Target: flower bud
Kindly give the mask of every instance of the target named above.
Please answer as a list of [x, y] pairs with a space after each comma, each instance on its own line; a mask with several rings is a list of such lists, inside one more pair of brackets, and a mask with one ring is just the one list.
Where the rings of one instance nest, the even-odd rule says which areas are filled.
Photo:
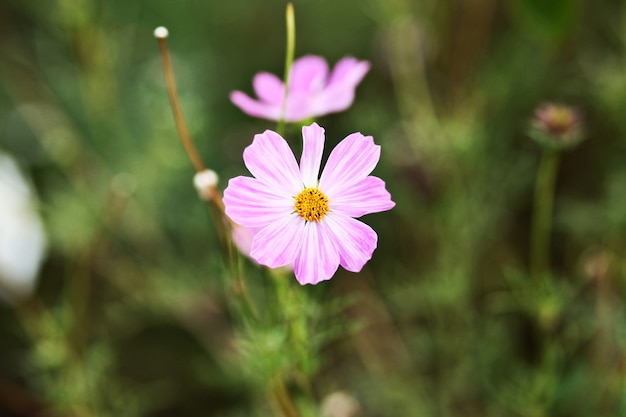
[[218, 183], [218, 177], [216, 173], [211, 170], [207, 169], [198, 173], [194, 177], [194, 185], [200, 197], [201, 198], [208, 201], [212, 200], [214, 198], [216, 191], [216, 187]]
[[550, 103], [542, 103], [535, 111], [531, 124], [529, 136], [545, 147], [554, 150], [559, 150], [571, 148], [577, 145], [584, 139], [582, 122], [583, 120], [581, 112], [576, 108], [560, 104]]
[[325, 417], [355, 417], [359, 414], [360, 406], [356, 399], [346, 392], [340, 391], [336, 391], [326, 396], [323, 401], [321, 407], [322, 415]]
[[13, 159], [6, 155], [0, 153], [0, 300], [15, 303], [27, 297], [35, 290], [37, 275], [45, 254], [46, 246], [46, 236], [42, 221], [36, 209], [36, 202], [34, 192], [30, 184], [21, 173]]

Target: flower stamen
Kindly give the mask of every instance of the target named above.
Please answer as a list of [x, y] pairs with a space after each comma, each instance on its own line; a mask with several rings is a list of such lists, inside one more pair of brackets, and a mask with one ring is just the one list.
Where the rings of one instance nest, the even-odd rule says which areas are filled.
[[294, 203], [295, 212], [306, 221], [315, 221], [319, 223], [326, 213], [330, 211], [328, 204], [328, 197], [317, 188], [305, 188], [299, 195], [295, 197], [295, 205]]

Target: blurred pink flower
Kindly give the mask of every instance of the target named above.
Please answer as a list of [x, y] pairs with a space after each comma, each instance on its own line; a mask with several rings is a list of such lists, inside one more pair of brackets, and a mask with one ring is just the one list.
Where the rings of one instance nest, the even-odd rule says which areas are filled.
[[381, 146], [375, 145], [372, 137], [354, 133], [345, 138], [331, 153], [323, 171], [318, 178], [325, 139], [324, 130], [315, 123], [302, 129], [303, 151], [299, 166], [286, 141], [278, 134], [270, 130], [255, 136], [253, 143], [245, 149], [243, 157], [246, 166], [254, 177], [241, 176], [231, 179], [224, 193], [224, 202], [227, 214], [234, 222], [245, 227], [260, 229], [253, 237], [250, 256], [258, 262], [272, 268], [291, 265], [300, 284], [314, 284], [332, 277], [340, 264], [348, 271], [358, 272], [371, 257], [377, 244], [377, 236], [373, 229], [354, 218], [367, 214], [391, 209], [395, 204], [381, 179], [369, 175], [379, 161]]
[[253, 239], [256, 234], [259, 230], [258, 228], [254, 228], [244, 227], [235, 223], [232, 228], [231, 235], [234, 243], [242, 254], [250, 258], [250, 251], [251, 253]]
[[[360, 61], [352, 57], [346, 57], [340, 60], [329, 75], [329, 68], [325, 59], [320, 56], [308, 55], [294, 61], [291, 72], [284, 120], [288, 122], [296, 122], [320, 116], [345, 110], [352, 104], [357, 86], [369, 70], [370, 64], [366, 61]], [[252, 116], [276, 121], [280, 119], [283, 111], [284, 83], [275, 75], [266, 72], [262, 72], [255, 75], [253, 82], [254, 89], [259, 99], [255, 100], [241, 91], [235, 91], [230, 94], [231, 101], [243, 111]]]

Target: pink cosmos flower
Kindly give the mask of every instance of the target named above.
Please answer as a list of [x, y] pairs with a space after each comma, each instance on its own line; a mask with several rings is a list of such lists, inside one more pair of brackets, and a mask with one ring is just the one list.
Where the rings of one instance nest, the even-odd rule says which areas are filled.
[[[367, 61], [360, 61], [352, 57], [345, 57], [338, 62], [330, 75], [328, 65], [325, 59], [319, 56], [309, 55], [295, 60], [292, 67], [284, 120], [288, 122], [295, 122], [345, 110], [350, 107], [354, 99], [355, 89], [368, 71], [370, 66]], [[255, 75], [253, 82], [254, 89], [259, 99], [255, 100], [241, 91], [235, 91], [230, 94], [231, 101], [243, 111], [252, 116], [277, 121], [281, 118], [283, 110], [284, 84], [277, 76], [264, 72]]]
[[302, 284], [314, 284], [332, 277], [340, 264], [348, 271], [358, 272], [371, 257], [377, 244], [377, 235], [369, 226], [355, 219], [366, 214], [389, 210], [395, 205], [382, 180], [370, 174], [380, 159], [380, 146], [375, 145], [372, 137], [354, 133], [345, 138], [331, 153], [322, 173], [319, 175], [325, 137], [323, 128], [314, 123], [302, 128], [303, 151], [299, 166], [286, 141], [278, 134], [269, 130], [255, 136], [252, 144], [245, 149], [243, 156], [245, 164], [254, 177], [241, 176], [231, 179], [224, 193], [224, 202], [227, 215], [236, 223], [249, 228], [260, 228], [253, 238], [250, 256], [261, 264], [273, 268], [292, 264], [297, 279]]

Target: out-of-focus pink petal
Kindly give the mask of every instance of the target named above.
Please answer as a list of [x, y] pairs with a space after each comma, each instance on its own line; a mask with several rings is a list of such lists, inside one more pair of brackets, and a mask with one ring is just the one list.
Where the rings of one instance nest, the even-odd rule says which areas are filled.
[[377, 246], [377, 235], [373, 229], [367, 225], [350, 217], [337, 213], [330, 212], [326, 215], [321, 223], [325, 233], [330, 236], [337, 246], [339, 253], [341, 265], [348, 271], [359, 272], [367, 261], [371, 259], [373, 252]]
[[[298, 60], [297, 73], [302, 76], [297, 78], [291, 85], [288, 95], [293, 96], [297, 93], [306, 93], [306, 110], [296, 116], [290, 118], [295, 120], [319, 116], [347, 109], [353, 102], [356, 87], [365, 75], [369, 69], [369, 63], [365, 61], [360, 61], [350, 57], [340, 60], [335, 67], [327, 83], [327, 65], [323, 58], [315, 56], [307, 56]], [[311, 82], [315, 68], [324, 68], [324, 77], [318, 77], [323, 83]], [[291, 107], [290, 102], [288, 97], [288, 107]], [[291, 100], [293, 104], [297, 100]]]
[[355, 97], [355, 93], [354, 89], [335, 89], [335, 91], [324, 90], [324, 91], [312, 100], [308, 110], [310, 114], [314, 114], [320, 116], [343, 111], [349, 108], [352, 104]]
[[304, 236], [303, 230], [304, 226], [304, 220], [296, 214], [290, 214], [278, 221], [270, 224], [259, 231], [254, 237], [250, 256], [259, 263], [272, 268], [275, 268], [292, 264], [301, 250]]
[[253, 81], [253, 85], [255, 92], [260, 99], [268, 103], [279, 107], [282, 106], [284, 95], [284, 86], [282, 81], [276, 76], [270, 73], [263, 72], [255, 75]]
[[302, 181], [298, 165], [292, 151], [286, 141], [279, 135], [275, 132], [267, 130], [262, 134], [257, 134], [254, 138], [253, 143], [244, 150], [243, 156], [245, 164], [249, 171], [260, 181], [280, 195], [295, 196], [302, 191]]
[[316, 111], [324, 114], [338, 112], [345, 110], [351, 106], [354, 100], [356, 88], [370, 68], [368, 61], [359, 61], [354, 58], [348, 57], [338, 62], [330, 77], [329, 83], [324, 90], [316, 97], [315, 102], [312, 106]]
[[341, 195], [342, 191], [365, 178], [370, 174], [377, 164], [380, 157], [380, 146], [374, 144], [372, 136], [364, 136], [360, 133], [353, 133], [340, 142], [332, 151], [321, 175], [319, 183], [319, 187], [331, 200], [337, 196]]
[[295, 91], [314, 92], [320, 91], [325, 87], [327, 80], [329, 70], [328, 65], [325, 59], [319, 56], [307, 55], [294, 61], [291, 71], [289, 85], [289, 92]]
[[283, 109], [284, 89], [282, 81], [275, 75], [263, 72], [256, 75], [253, 81], [254, 88], [259, 100], [253, 99], [240, 91], [232, 92], [231, 101], [246, 113], [252, 116], [277, 121], [283, 118], [288, 122], [298, 122], [306, 119], [346, 110], [353, 102], [356, 88], [369, 69], [370, 65], [367, 61], [360, 61], [351, 57], [344, 58], [338, 62], [330, 75], [328, 65], [324, 58], [309, 54], [294, 61], [291, 71], [286, 105]]
[[311, 97], [309, 93], [290, 90], [287, 99], [287, 104], [284, 118], [286, 122], [298, 122], [306, 119], [312, 117], [311, 108]]
[[233, 241], [241, 253], [250, 258], [250, 253], [254, 236], [261, 230], [260, 228], [248, 227], [242, 226], [235, 223], [232, 228], [231, 233]]
[[390, 193], [386, 190], [384, 181], [377, 177], [369, 176], [364, 179], [348, 187], [343, 189], [330, 200], [330, 209], [335, 212], [344, 214], [353, 217], [360, 217], [364, 215], [388, 210], [394, 207], [395, 203], [391, 199]]
[[272, 120], [278, 120], [280, 116], [281, 108], [278, 106], [262, 102], [251, 98], [246, 94], [240, 91], [233, 91], [230, 96], [231, 102], [241, 109], [242, 111], [251, 116]]
[[237, 224], [247, 227], [262, 227], [283, 217], [290, 214], [293, 210], [293, 198], [287, 194], [278, 195], [275, 191], [260, 181], [254, 178], [241, 176], [230, 179], [227, 187], [224, 191], [224, 200], [226, 214]]
[[330, 76], [327, 86], [327, 88], [340, 87], [353, 89], [359, 84], [370, 68], [369, 62], [365, 61], [360, 61], [352, 57], [345, 57], [336, 64]]
[[303, 181], [305, 187], [317, 187], [318, 183], [319, 171], [322, 157], [325, 138], [324, 134], [325, 130], [315, 123], [310, 126], [303, 126], [302, 130], [303, 140], [303, 150], [300, 165], [300, 169]]
[[303, 236], [302, 246], [299, 254], [295, 260], [294, 269], [295, 275], [300, 284], [316, 284], [321, 281], [330, 279], [335, 273], [339, 265], [340, 259], [336, 244], [332, 237], [326, 230], [321, 227], [321, 223], [315, 222], [308, 222], [304, 224], [304, 229], [300, 232]]

